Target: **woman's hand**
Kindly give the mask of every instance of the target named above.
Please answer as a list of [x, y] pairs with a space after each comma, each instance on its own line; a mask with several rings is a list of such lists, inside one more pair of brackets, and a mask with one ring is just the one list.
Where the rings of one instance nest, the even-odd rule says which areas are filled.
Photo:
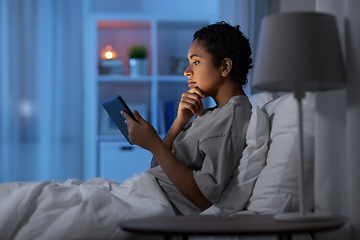
[[201, 99], [206, 97], [205, 96], [201, 89], [197, 87], [196, 87], [189, 89], [187, 92], [183, 93], [180, 101], [178, 109], [177, 118], [180, 122], [185, 123], [195, 114], [199, 114], [203, 109], [203, 107]]
[[125, 111], [121, 111], [121, 113], [124, 117], [126, 119], [126, 123], [128, 128], [129, 138], [132, 143], [150, 151], [159, 141], [162, 143], [162, 141], [158, 135], [156, 131], [151, 124], [142, 118], [139, 113], [135, 110], [133, 113], [134, 116], [137, 121], [136, 121], [128, 115]]

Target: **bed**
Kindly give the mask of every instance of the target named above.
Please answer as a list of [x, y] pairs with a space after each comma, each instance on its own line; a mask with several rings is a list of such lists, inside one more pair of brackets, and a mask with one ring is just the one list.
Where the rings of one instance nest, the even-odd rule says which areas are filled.
[[[10, 239], [20, 240], [29, 239], [44, 239], [48, 240], [67, 239], [134, 239], [138, 237], [120, 230], [117, 226], [118, 222], [160, 216], [175, 216], [175, 212], [153, 177], [146, 173], [141, 173], [127, 180], [122, 184], [103, 178], [95, 178], [85, 182], [74, 179], [70, 179], [64, 182], [50, 181], [27, 183], [20, 182], [0, 184], [0, 236], [1, 240]], [[229, 183], [217, 203], [201, 214], [245, 213], [258, 214], [298, 211], [296, 166], [297, 154], [297, 104], [291, 93], [279, 97], [271, 93], [260, 93], [250, 97], [253, 107], [253, 112], [247, 133], [247, 145], [243, 152], [243, 156]], [[303, 100], [305, 149], [305, 177], [306, 181], [305, 206], [307, 211], [311, 211], [314, 207], [313, 194], [313, 175], [314, 137], [313, 133], [314, 117], [314, 95], [308, 92]]]

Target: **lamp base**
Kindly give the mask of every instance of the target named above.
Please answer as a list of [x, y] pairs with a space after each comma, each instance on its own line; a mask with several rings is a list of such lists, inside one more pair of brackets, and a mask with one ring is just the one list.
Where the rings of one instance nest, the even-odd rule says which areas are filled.
[[285, 213], [281, 214], [278, 214], [274, 215], [274, 220], [280, 222], [319, 222], [330, 221], [334, 219], [330, 214], [309, 213], [308, 213]]

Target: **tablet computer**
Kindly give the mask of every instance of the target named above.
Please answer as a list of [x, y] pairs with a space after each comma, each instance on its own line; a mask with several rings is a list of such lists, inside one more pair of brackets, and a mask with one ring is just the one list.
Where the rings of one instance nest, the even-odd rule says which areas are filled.
[[127, 125], [125, 122], [125, 118], [122, 116], [121, 111], [125, 111], [126, 112], [136, 121], [135, 117], [133, 116], [132, 112], [127, 105], [120, 95], [118, 95], [103, 101], [101, 103], [104, 108], [116, 125], [122, 133], [128, 142], [132, 145], [128, 135], [128, 130]]

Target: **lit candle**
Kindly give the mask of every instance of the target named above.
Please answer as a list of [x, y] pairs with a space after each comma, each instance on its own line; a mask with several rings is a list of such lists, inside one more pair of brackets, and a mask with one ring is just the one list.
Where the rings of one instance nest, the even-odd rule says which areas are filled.
[[111, 45], [107, 45], [106, 47], [106, 51], [104, 55], [104, 58], [107, 59], [112, 59], [116, 58], [116, 53], [112, 51], [112, 47]]

